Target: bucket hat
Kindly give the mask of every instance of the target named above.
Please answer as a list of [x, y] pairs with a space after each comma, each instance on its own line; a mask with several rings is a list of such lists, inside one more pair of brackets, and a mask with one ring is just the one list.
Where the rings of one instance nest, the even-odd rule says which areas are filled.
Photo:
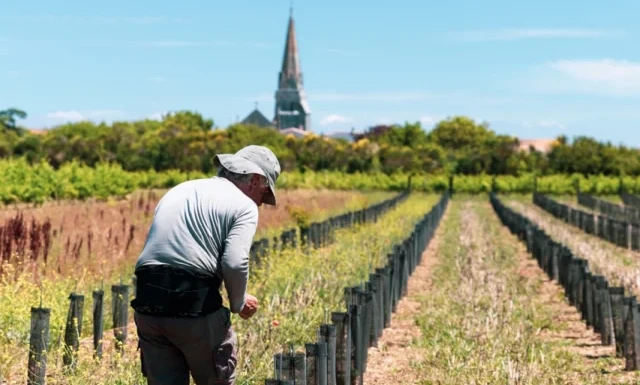
[[215, 155], [213, 160], [216, 167], [222, 166], [229, 171], [240, 174], [258, 174], [264, 176], [268, 182], [270, 193], [264, 197], [263, 203], [276, 206], [275, 184], [281, 172], [281, 168], [278, 160], [274, 153], [267, 147], [255, 145], [250, 145], [243, 148], [234, 154], [219, 154]]

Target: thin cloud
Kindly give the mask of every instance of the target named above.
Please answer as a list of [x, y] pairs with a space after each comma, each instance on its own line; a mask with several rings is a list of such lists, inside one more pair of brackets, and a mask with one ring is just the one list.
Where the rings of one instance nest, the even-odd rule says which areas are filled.
[[376, 92], [356, 93], [323, 92], [315, 93], [309, 92], [309, 100], [317, 102], [395, 102], [418, 101], [430, 99], [441, 96], [443, 96], [435, 93], [423, 91], [380, 91]]
[[50, 119], [64, 121], [74, 122], [81, 121], [86, 119], [83, 114], [79, 112], [74, 110], [68, 111], [58, 111], [47, 113], [46, 117]]
[[113, 25], [120, 24], [158, 24], [183, 23], [188, 21], [182, 18], [162, 16], [150, 15], [131, 16], [117, 17], [100, 15], [90, 16], [60, 15], [49, 14], [45, 15], [19, 15], [12, 18], [21, 23], [36, 23], [40, 24], [47, 23], [61, 23], [102, 24]]
[[163, 119], [163, 118], [167, 113], [167, 111], [163, 111], [161, 112], [155, 112], [148, 116], [148, 119], [153, 120], [157, 120], [159, 121]]
[[161, 40], [159, 41], [145, 41], [131, 42], [132, 44], [140, 46], [151, 47], [165, 48], [182, 47], [200, 47], [210, 45], [217, 45], [221, 46], [226, 45], [232, 45], [228, 42], [218, 41], [213, 42], [203, 41], [195, 41], [173, 40]]
[[148, 78], [149, 81], [155, 83], [164, 83], [168, 80], [167, 79], [161, 76], [153, 76]]
[[550, 63], [549, 67], [558, 72], [580, 81], [593, 82], [618, 88], [626, 88], [630, 87], [636, 89], [640, 88], [640, 63], [621, 60], [604, 59], [600, 60], [563, 60]]
[[590, 39], [612, 37], [618, 37], [625, 34], [619, 30], [588, 29], [564, 28], [521, 28], [519, 29], [481, 30], [475, 31], [459, 31], [450, 33], [450, 37], [455, 40], [467, 42], [509, 41], [527, 39]]
[[345, 123], [350, 122], [353, 120], [351, 118], [344, 116], [336, 114], [330, 114], [325, 117], [321, 120], [320, 125], [323, 126], [331, 125], [337, 123]]
[[[356, 93], [332, 92], [318, 92], [306, 90], [308, 101], [312, 102], [384, 102], [389, 103], [400, 102], [419, 101], [445, 97], [449, 97], [461, 94], [457, 92], [440, 92], [442, 93], [423, 91], [380, 91]], [[270, 102], [274, 101], [274, 97], [273, 93], [262, 93], [255, 96], [243, 98], [246, 101]]]
[[540, 119], [542, 120], [536, 121], [526, 121], [522, 123], [522, 126], [528, 128], [536, 127], [553, 128], [561, 129], [562, 130], [566, 128], [566, 125], [556, 120]]
[[120, 117], [124, 117], [125, 113], [120, 110], [95, 110], [83, 112], [75, 110], [58, 110], [46, 114], [47, 119], [60, 122], [74, 122], [94, 120], [105, 120], [114, 119]]
[[124, 115], [126, 114], [122, 111], [120, 110], [95, 110], [87, 112], [88, 116], [93, 118], [102, 117], [112, 117], [112, 118], [125, 116]]
[[203, 41], [181, 40], [158, 40], [156, 41], [133, 41], [128, 43], [138, 46], [160, 48], [176, 48], [193, 47], [216, 46], [239, 47], [262, 48], [270, 48], [272, 45], [258, 42], [248, 42], [226, 41], [221, 40], [213, 41]]
[[428, 116], [422, 116], [419, 120], [422, 125], [427, 126], [434, 126], [440, 121], [444, 118], [436, 116], [435, 116], [426, 115]]
[[623, 60], [607, 59], [596, 60], [560, 60], [547, 63], [536, 71], [533, 76], [529, 77], [528, 83], [533, 91], [548, 93], [560, 93], [623, 97], [640, 96], [640, 62], [634, 62]]
[[140, 16], [138, 17], [126, 17], [123, 19], [127, 22], [135, 24], [147, 24], [168, 23], [182, 23], [187, 21], [181, 18], [169, 18], [162, 16]]
[[236, 41], [218, 40], [208, 41], [186, 40], [150, 40], [146, 41], [134, 40], [91, 40], [49, 39], [31, 39], [7, 40], [0, 40], [0, 43], [6, 42], [26, 44], [33, 46], [38, 44], [45, 45], [49, 47], [56, 46], [61, 46], [66, 47], [70, 46], [91, 47], [135, 47], [158, 48], [168, 49], [177, 48], [212, 47], [229, 47], [245, 49], [247, 48], [254, 49], [269, 49], [273, 46], [265, 43], [250, 41]]

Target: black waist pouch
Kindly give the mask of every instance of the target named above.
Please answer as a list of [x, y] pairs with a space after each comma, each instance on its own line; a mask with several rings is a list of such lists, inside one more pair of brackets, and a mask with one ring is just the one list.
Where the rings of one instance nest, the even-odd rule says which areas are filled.
[[131, 307], [140, 313], [159, 316], [176, 317], [195, 317], [207, 315], [222, 307], [222, 298], [219, 291], [220, 283], [219, 278], [199, 274], [178, 268], [167, 266], [142, 267], [136, 271], [136, 298], [131, 301]]

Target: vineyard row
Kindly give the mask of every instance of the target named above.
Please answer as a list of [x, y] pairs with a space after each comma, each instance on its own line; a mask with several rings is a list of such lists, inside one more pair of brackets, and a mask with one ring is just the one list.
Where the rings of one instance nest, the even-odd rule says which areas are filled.
[[[615, 219], [603, 214], [591, 213], [584, 210], [577, 209], [565, 204], [556, 201], [543, 194], [538, 193], [534, 193], [533, 198], [533, 203], [552, 215], [557, 218], [580, 229], [589, 234], [595, 235], [600, 238], [623, 248], [633, 250], [640, 250], [640, 223]], [[584, 202], [585, 198], [583, 196], [580, 201]]]
[[[360, 210], [352, 211], [337, 215], [320, 222], [314, 222], [307, 228], [301, 228], [300, 239], [296, 238], [296, 229], [286, 230], [278, 237], [274, 237], [270, 245], [269, 239], [265, 238], [257, 241], [252, 245], [250, 258], [253, 264], [259, 264], [261, 258], [271, 251], [276, 251], [291, 247], [297, 248], [299, 242], [305, 249], [325, 247], [333, 241], [333, 235], [336, 230], [376, 221], [378, 217], [395, 207], [409, 196], [408, 190], [393, 197]], [[49, 345], [51, 308], [31, 307], [31, 323], [27, 377], [30, 384], [40, 384], [47, 377], [47, 352], [53, 348]], [[63, 361], [65, 370], [74, 370], [78, 361], [77, 356], [81, 342], [85, 298], [83, 294], [73, 292], [69, 296], [69, 306], [63, 340]], [[128, 340], [129, 300], [136, 295], [135, 287], [136, 281], [134, 276], [133, 281], [133, 292], [130, 293], [131, 286], [121, 283], [111, 286], [112, 300], [112, 323], [116, 349], [121, 351]], [[102, 358], [104, 337], [104, 313], [103, 306], [105, 294], [103, 290], [94, 290], [92, 294], [93, 303], [92, 318], [94, 355]]]
[[365, 208], [354, 211], [349, 211], [342, 214], [336, 215], [320, 222], [313, 222], [307, 227], [292, 228], [284, 231], [278, 236], [274, 236], [271, 241], [265, 237], [253, 242], [250, 252], [251, 261], [258, 264], [260, 260], [271, 248], [297, 247], [299, 241], [307, 250], [312, 246], [318, 248], [326, 246], [334, 241], [333, 232], [339, 229], [370, 222], [375, 222], [379, 216], [393, 208], [398, 204], [407, 199], [410, 191], [406, 190], [401, 193], [393, 197]]
[[273, 355], [274, 377], [265, 379], [265, 385], [305, 385], [312, 384], [323, 385], [334, 384], [339, 385], [362, 384], [363, 376], [367, 369], [368, 347], [375, 347], [384, 329], [389, 327], [392, 314], [396, 311], [398, 303], [408, 292], [408, 280], [422, 260], [423, 252], [429, 244], [449, 203], [449, 194], [445, 193], [434, 207], [416, 224], [413, 231], [402, 241], [394, 245], [392, 253], [387, 256], [387, 263], [369, 274], [369, 279], [361, 285], [344, 288], [345, 310], [331, 312], [331, 324], [320, 324], [317, 333], [317, 340], [304, 344], [304, 351], [296, 352], [291, 345], [289, 352], [280, 352]]
[[625, 370], [640, 370], [640, 309], [635, 295], [626, 296], [624, 287], [609, 285], [610, 278], [603, 275], [593, 273], [587, 260], [576, 256], [575, 252], [564, 245], [556, 241], [528, 218], [516, 212], [502, 203], [494, 194], [490, 194], [491, 205], [501, 220], [526, 246], [528, 252], [532, 254], [541, 268], [545, 271], [549, 278], [555, 281], [564, 288], [564, 294], [570, 305], [574, 306], [580, 313], [583, 321], [596, 333], [600, 334], [602, 346], [616, 346], [616, 357], [624, 359]]
[[[284, 172], [277, 181], [277, 187], [283, 189], [309, 188], [314, 189], [403, 191], [410, 183], [413, 190], [441, 193], [449, 189], [462, 193], [484, 193], [493, 191], [500, 193], [530, 193], [534, 191], [550, 194], [576, 194], [578, 190], [597, 195], [618, 194], [623, 191], [634, 193], [640, 191], [640, 179], [632, 177], [565, 175], [548, 175], [535, 177], [532, 173], [518, 176], [502, 175], [456, 175], [452, 177], [442, 174], [415, 174], [409, 179], [409, 174], [401, 172], [391, 174], [377, 173], [371, 174], [308, 170], [303, 172], [298, 171]], [[45, 162], [32, 165], [21, 159], [0, 160], [0, 203], [7, 204], [22, 202], [31, 203], [42, 203], [46, 201], [74, 199], [106, 199], [112, 197], [123, 197], [138, 189], [167, 189], [187, 180], [212, 176], [198, 172], [173, 170], [162, 172], [150, 171], [127, 172], [118, 164], [100, 164], [93, 168], [72, 162], [55, 169]]]

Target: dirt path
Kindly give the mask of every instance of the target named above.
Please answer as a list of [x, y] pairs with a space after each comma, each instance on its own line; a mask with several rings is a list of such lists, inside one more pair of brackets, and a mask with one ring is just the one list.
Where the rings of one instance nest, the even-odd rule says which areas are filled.
[[419, 361], [421, 356], [420, 349], [410, 345], [414, 339], [420, 336], [420, 330], [413, 318], [421, 304], [415, 298], [416, 294], [427, 292], [431, 284], [431, 274], [433, 266], [437, 263], [437, 253], [441, 240], [443, 229], [443, 225], [450, 211], [449, 204], [432, 240], [423, 254], [421, 264], [417, 266], [408, 283], [408, 294], [398, 302], [396, 312], [392, 314], [390, 327], [385, 329], [378, 342], [378, 347], [373, 347], [368, 350], [367, 370], [363, 376], [365, 385], [374, 385], [391, 384], [390, 379], [396, 384], [418, 384], [419, 376], [412, 368], [413, 363]]
[[615, 347], [601, 345], [599, 335], [587, 328], [576, 309], [566, 302], [562, 288], [546, 276], [520, 241], [501, 224], [488, 202], [476, 199], [452, 202], [419, 266], [409, 280], [409, 294], [399, 302], [397, 312], [393, 314], [390, 328], [384, 330], [379, 347], [369, 349], [369, 364], [363, 380], [365, 385], [398, 384], [473, 384], [497, 383], [530, 385], [539, 384], [625, 384], [640, 383], [640, 372], [625, 372], [623, 359], [615, 358]]
[[588, 329], [579, 312], [564, 299], [564, 289], [557, 283], [551, 280], [538, 265], [536, 261], [526, 250], [526, 245], [504, 227], [500, 230], [505, 240], [511, 237], [516, 245], [517, 255], [519, 266], [519, 276], [533, 284], [537, 284], [537, 296], [531, 299], [547, 310], [551, 316], [551, 324], [554, 328], [546, 328], [541, 331], [540, 336], [545, 341], [561, 344], [564, 350], [578, 355], [581, 359], [582, 370], [572, 375], [567, 372], [567, 377], [572, 377], [577, 383], [581, 383], [588, 374], [592, 381], [603, 381], [610, 384], [639, 383], [640, 373], [624, 372], [624, 359], [615, 357], [615, 346], [602, 346], [600, 335], [595, 333], [592, 329]]
[[597, 274], [606, 276], [611, 286], [623, 286], [625, 290], [632, 292], [636, 295], [640, 295], [640, 282], [637, 278], [640, 274], [640, 252], [623, 248], [606, 241], [596, 236], [589, 234], [578, 228], [554, 217], [549, 213], [532, 203], [524, 203], [516, 200], [504, 199], [504, 203], [521, 214], [529, 218], [557, 241], [566, 245], [577, 255], [587, 260], [591, 271]]
[[575, 307], [570, 305], [564, 298], [564, 289], [557, 283], [549, 278], [527, 251], [525, 245], [513, 236], [505, 226], [501, 231], [504, 235], [505, 239], [512, 238], [517, 242], [517, 252], [519, 267], [519, 274], [523, 279], [538, 283], [537, 297], [532, 300], [548, 310], [551, 317], [551, 324], [555, 328], [546, 328], [539, 334], [544, 341], [561, 343], [564, 349], [580, 356], [584, 371], [599, 377], [607, 379], [607, 383], [615, 384], [634, 383], [640, 379], [640, 374], [627, 372], [624, 371], [624, 362], [622, 358], [615, 358], [615, 346], [603, 346], [599, 334], [588, 328]]
[[571, 351], [575, 352], [586, 358], [592, 358], [615, 357], [615, 346], [602, 346], [600, 335], [587, 328], [585, 322], [581, 320], [581, 316], [577, 309], [563, 300], [564, 294], [563, 288], [555, 282], [550, 280], [526, 251], [524, 245], [518, 247], [518, 255], [520, 266], [520, 275], [524, 278], [540, 281], [538, 292], [539, 297], [535, 301], [548, 308], [552, 316], [553, 323], [560, 326], [559, 330], [545, 329], [541, 334], [546, 340], [568, 342], [567, 348]]

